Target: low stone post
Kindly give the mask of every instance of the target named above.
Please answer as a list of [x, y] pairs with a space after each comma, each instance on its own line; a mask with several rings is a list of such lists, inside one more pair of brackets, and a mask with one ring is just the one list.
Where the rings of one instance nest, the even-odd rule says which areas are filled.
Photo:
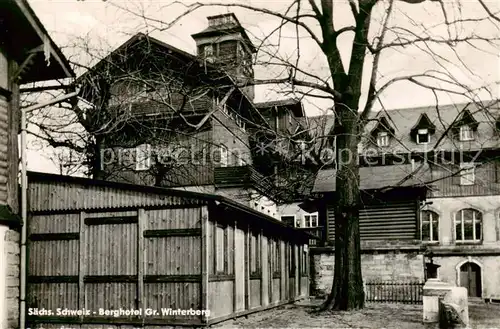
[[439, 323], [439, 299], [443, 297], [454, 287], [448, 283], [440, 281], [440, 279], [432, 278], [428, 279], [423, 288], [423, 323]]
[[453, 287], [444, 297], [440, 297], [439, 302], [440, 312], [440, 327], [448, 329], [449, 328], [469, 328], [468, 303], [468, 296], [467, 289], [463, 287]]

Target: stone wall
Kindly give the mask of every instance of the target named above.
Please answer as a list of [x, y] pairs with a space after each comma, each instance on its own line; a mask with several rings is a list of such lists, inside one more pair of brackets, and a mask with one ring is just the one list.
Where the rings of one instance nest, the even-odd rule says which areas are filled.
[[[383, 252], [364, 252], [362, 255], [362, 273], [365, 282], [378, 280], [407, 282], [412, 281], [424, 281], [424, 257], [422, 253], [416, 252], [392, 251], [385, 251]], [[311, 248], [311, 277], [311, 295], [322, 296], [329, 293], [332, 285], [334, 269], [334, 261], [335, 257], [331, 248], [322, 248], [320, 253]]]
[[17, 231], [10, 230], [5, 226], [1, 226], [0, 229], [0, 328], [11, 329], [19, 327], [19, 307], [20, 263], [20, 249], [19, 245], [20, 235]]
[[481, 297], [485, 299], [491, 299], [500, 300], [500, 256], [493, 255], [491, 256], [452, 256], [434, 257], [434, 263], [441, 265], [441, 266], [438, 270], [438, 275], [440, 280], [447, 282], [453, 285], [460, 286], [459, 278], [460, 272], [460, 266], [467, 262], [471, 262], [477, 264], [481, 270], [481, 283], [482, 287], [481, 292]]

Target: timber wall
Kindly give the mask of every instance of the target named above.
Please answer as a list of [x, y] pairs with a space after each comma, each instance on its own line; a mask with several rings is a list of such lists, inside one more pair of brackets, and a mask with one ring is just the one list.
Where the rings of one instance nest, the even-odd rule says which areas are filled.
[[[307, 295], [309, 286], [307, 240], [298, 233], [292, 234], [276, 224], [263, 224], [250, 209], [240, 209], [218, 205], [194, 193], [161, 189], [164, 193], [146, 193], [139, 187], [135, 190], [116, 188], [110, 182], [96, 185], [43, 179], [38, 180], [31, 175], [29, 189], [28, 256], [28, 327], [66, 326], [87, 328], [102, 324], [119, 326], [142, 325], [160, 326], [173, 325], [201, 326], [287, 303]], [[61, 316], [57, 309], [70, 311], [86, 309], [90, 312], [86, 315]], [[251, 247], [251, 231], [256, 232], [258, 244]], [[251, 261], [259, 263], [259, 270], [250, 274]], [[112, 314], [120, 310], [134, 310], [134, 314]], [[186, 310], [189, 314], [174, 314], [176, 310]]]

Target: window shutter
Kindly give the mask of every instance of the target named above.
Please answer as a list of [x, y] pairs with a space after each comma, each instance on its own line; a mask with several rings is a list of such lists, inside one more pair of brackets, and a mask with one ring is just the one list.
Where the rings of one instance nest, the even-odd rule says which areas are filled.
[[213, 146], [213, 151], [212, 153], [213, 157], [213, 161], [216, 163], [220, 163], [221, 159], [221, 154], [220, 147], [217, 146]]

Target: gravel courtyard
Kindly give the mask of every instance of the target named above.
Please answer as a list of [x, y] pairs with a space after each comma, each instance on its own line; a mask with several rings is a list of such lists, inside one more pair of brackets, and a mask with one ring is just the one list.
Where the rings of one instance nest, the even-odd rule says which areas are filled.
[[[328, 312], [320, 314], [310, 314], [311, 307], [296, 305], [289, 305], [248, 316], [247, 320], [243, 318], [225, 322], [213, 327], [220, 328], [356, 328], [415, 329], [428, 329], [422, 322], [422, 305], [386, 304], [376, 304], [367, 304], [366, 308], [361, 311], [351, 312]], [[469, 312], [472, 329], [500, 328], [500, 305], [496, 304], [470, 303]]]

